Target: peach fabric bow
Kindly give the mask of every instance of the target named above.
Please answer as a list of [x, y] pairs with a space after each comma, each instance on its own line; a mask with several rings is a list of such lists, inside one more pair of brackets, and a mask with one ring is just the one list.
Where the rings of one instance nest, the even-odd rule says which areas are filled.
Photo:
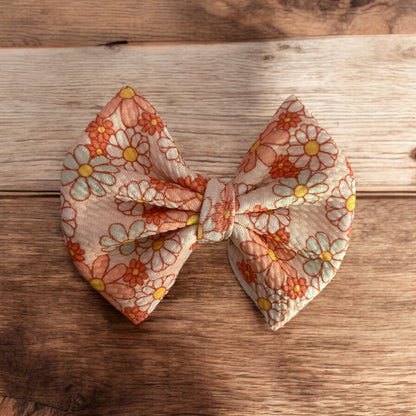
[[136, 325], [146, 319], [173, 285], [180, 269], [198, 242], [228, 240], [229, 259], [236, 277], [248, 295], [255, 303], [273, 330], [280, 328], [312, 300], [333, 278], [342, 261], [348, 246], [355, 204], [354, 178], [349, 164], [332, 139], [300, 101], [293, 96], [286, 99], [244, 158], [231, 182], [205, 178], [188, 168], [162, 120], [153, 106], [130, 87], [123, 87], [88, 126], [79, 141], [67, 155], [63, 163], [61, 197], [62, 225], [68, 251], [75, 265], [88, 283]]

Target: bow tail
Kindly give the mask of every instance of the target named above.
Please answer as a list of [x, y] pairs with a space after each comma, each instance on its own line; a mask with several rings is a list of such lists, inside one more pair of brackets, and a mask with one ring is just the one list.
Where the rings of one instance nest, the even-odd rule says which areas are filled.
[[272, 243], [245, 227], [235, 224], [234, 231], [228, 245], [228, 253], [230, 264], [237, 279], [247, 294], [252, 300], [263, 315], [272, 330], [276, 330], [285, 324], [296, 314], [291, 307], [281, 288], [289, 275], [293, 276], [297, 275], [297, 266], [289, 264], [286, 260], [294, 258], [294, 253], [291, 249], [286, 252], [278, 253], [272, 250]]
[[145, 320], [167, 294], [175, 282], [178, 274], [184, 263], [195, 248], [197, 240], [197, 226], [193, 225], [182, 229], [154, 235], [132, 242], [133, 246], [127, 251], [119, 247], [96, 256], [90, 268], [85, 262], [74, 261], [75, 266], [91, 286], [96, 290], [110, 303], [136, 325]]

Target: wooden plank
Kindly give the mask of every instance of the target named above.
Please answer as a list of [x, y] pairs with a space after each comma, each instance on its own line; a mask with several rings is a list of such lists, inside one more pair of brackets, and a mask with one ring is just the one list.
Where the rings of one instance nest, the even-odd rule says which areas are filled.
[[63, 413], [61, 412], [38, 403], [29, 402], [25, 400], [21, 399], [16, 399], [8, 397], [0, 397], [0, 414], [7, 416], [63, 416]]
[[416, 124], [416, 36], [340, 37], [272, 42], [206, 45], [173, 45], [47, 49], [10, 49], [0, 50], [0, 180], [0, 191], [57, 191], [59, 187], [59, 173], [65, 153], [94, 116], [123, 85], [131, 84], [155, 105], [168, 125], [190, 166], [206, 175], [230, 177], [249, 148], [284, 98], [291, 94], [298, 95], [328, 130], [349, 157], [357, 177], [359, 192], [414, 192], [416, 188], [414, 131]]
[[134, 0], [119, 0], [115, 6], [113, 2], [96, 0], [63, 2], [59, 0], [15, 0], [0, 9], [0, 46], [62, 46], [95, 45], [122, 40], [132, 42], [177, 41], [234, 41], [320, 35], [416, 33], [416, 6], [413, 0], [336, 0], [313, 1], [285, 0], [274, 1], [262, 0], [219, 0], [213, 1], [195, 0], [191, 1], [175, 0], [146, 0], [138, 2]]
[[359, 198], [351, 245], [340, 271], [329, 287], [301, 313], [277, 333], [271, 332], [254, 306], [237, 283], [228, 264], [224, 243], [201, 245], [185, 265], [173, 289], [147, 321], [136, 327], [131, 324], [103, 299], [91, 290], [72, 266], [66, 253], [60, 231], [58, 197], [0, 198], [0, 268], [1, 272], [0, 287], [0, 394], [45, 404], [71, 415], [168, 415], [172, 414], [213, 415], [303, 415], [320, 414], [343, 415], [377, 415], [412, 414], [416, 412], [416, 308], [414, 300], [416, 292], [416, 226], [416, 215], [413, 198]]

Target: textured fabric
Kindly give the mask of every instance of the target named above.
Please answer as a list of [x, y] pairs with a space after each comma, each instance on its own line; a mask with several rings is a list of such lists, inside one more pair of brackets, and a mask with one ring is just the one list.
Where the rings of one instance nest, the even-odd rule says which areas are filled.
[[112, 99], [88, 126], [78, 142], [65, 158], [62, 172], [61, 205], [63, 230], [68, 251], [76, 267], [91, 286], [134, 323], [140, 323], [151, 313], [173, 285], [178, 273], [198, 242], [228, 240], [229, 259], [236, 277], [248, 295], [255, 303], [273, 330], [280, 328], [295, 315], [329, 283], [340, 266], [348, 246], [355, 205], [355, 188], [353, 175], [349, 163], [328, 134], [298, 99], [292, 96], [285, 100], [265, 129], [250, 148], [230, 183], [215, 179], [204, 178], [187, 167], [180, 152], [154, 107], [130, 87], [125, 87]]

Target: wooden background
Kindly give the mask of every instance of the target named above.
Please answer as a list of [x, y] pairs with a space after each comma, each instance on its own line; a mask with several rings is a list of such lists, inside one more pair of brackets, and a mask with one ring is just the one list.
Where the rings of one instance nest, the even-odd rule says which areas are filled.
[[[416, 5], [412, 0], [370, 1], [366, 0], [316, 1], [289, 0], [147, 1], [120, 0], [115, 11], [114, 2], [40, 0], [15, 0], [0, 9], [0, 46], [6, 47], [0, 53], [0, 416], [117, 415], [407, 415], [416, 413], [416, 39]], [[244, 154], [286, 95], [298, 94], [349, 157], [357, 178], [357, 211], [350, 249], [336, 278], [315, 301], [276, 334], [270, 331], [231, 273], [223, 243], [199, 246], [182, 270], [173, 289], [146, 322], [135, 327], [88, 287], [69, 261], [61, 235], [59, 215], [59, 173], [64, 154], [97, 111], [125, 84], [131, 84], [157, 107], [191, 167], [209, 176], [230, 177]], [[122, 40], [136, 45], [97, 46]], [[38, 46], [61, 46], [65, 48], [34, 48]]]

